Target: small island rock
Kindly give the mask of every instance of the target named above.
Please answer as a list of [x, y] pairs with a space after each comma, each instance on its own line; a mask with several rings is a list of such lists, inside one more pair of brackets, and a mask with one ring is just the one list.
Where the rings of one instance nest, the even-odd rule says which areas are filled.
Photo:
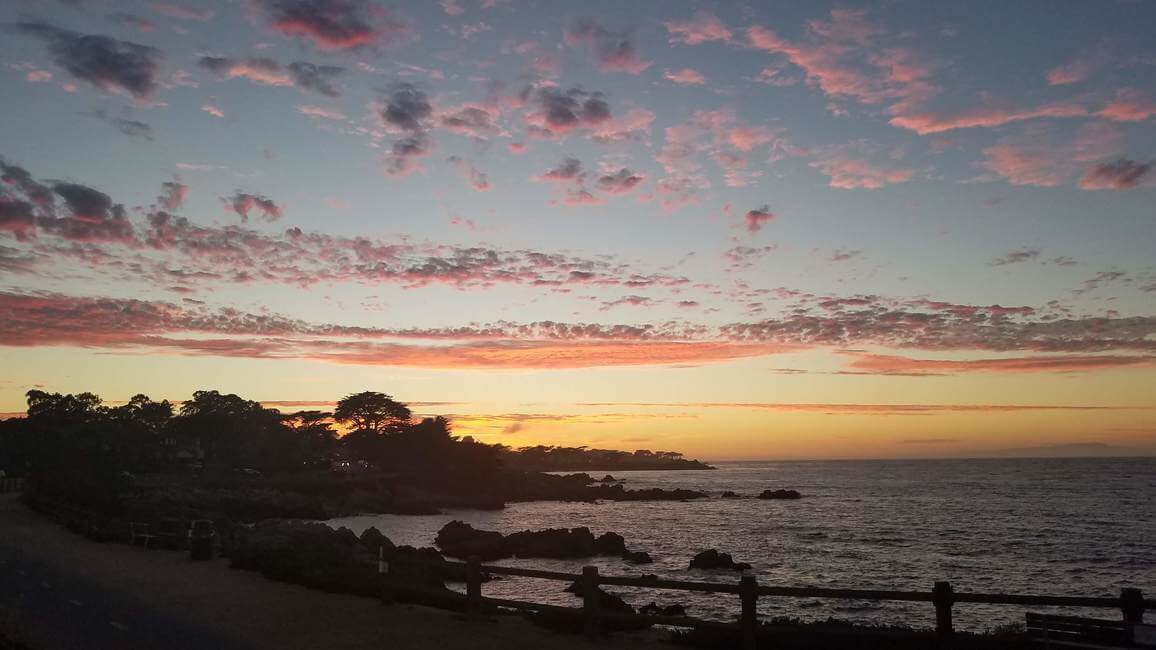
[[758, 497], [759, 499], [770, 500], [793, 500], [802, 498], [802, 495], [798, 491], [791, 489], [780, 489], [770, 490], [768, 489], [763, 491]]

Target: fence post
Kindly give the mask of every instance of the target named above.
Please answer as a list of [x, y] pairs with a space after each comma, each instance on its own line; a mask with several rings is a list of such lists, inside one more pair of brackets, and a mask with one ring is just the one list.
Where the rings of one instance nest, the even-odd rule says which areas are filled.
[[480, 560], [476, 555], [472, 555], [467, 558], [465, 570], [466, 586], [466, 610], [469, 615], [476, 615], [482, 610], [481, 579]]
[[1124, 621], [1129, 623], [1138, 624], [1143, 622], [1144, 604], [1143, 596], [1141, 590], [1137, 588], [1124, 588], [1121, 592], [1120, 602]]
[[381, 601], [383, 605], [391, 605], [395, 602], [391, 582], [390, 573], [392, 569], [391, 563], [385, 559], [384, 548], [384, 544], [379, 547], [378, 570], [378, 577], [381, 590]]
[[741, 615], [740, 622], [742, 642], [741, 646], [743, 650], [757, 650], [757, 637], [758, 617], [757, 612], [758, 586], [756, 577], [752, 575], [743, 575], [740, 580], [739, 591], [741, 602]]
[[583, 608], [584, 626], [584, 631], [587, 637], [594, 638], [598, 637], [600, 627], [599, 623], [600, 613], [599, 583], [598, 570], [596, 566], [584, 566], [582, 570], [582, 592], [584, 600]]
[[952, 607], [954, 600], [953, 590], [949, 582], [940, 581], [935, 583], [932, 593], [934, 603], [936, 610], [936, 629], [937, 635], [942, 641], [953, 636]]

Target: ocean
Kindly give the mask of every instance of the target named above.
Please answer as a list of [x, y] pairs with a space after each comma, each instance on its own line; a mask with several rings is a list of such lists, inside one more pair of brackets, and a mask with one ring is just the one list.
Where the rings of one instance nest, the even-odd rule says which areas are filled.
[[[587, 525], [596, 535], [611, 530], [624, 536], [629, 549], [650, 552], [655, 564], [634, 566], [614, 557], [579, 560], [513, 559], [496, 563], [580, 573], [581, 565], [595, 564], [604, 575], [654, 574], [671, 579], [737, 582], [735, 572], [688, 570], [691, 556], [710, 547], [752, 564], [760, 585], [929, 590], [935, 581], [948, 580], [956, 591], [1049, 595], [1118, 596], [1122, 587], [1139, 587], [1149, 599], [1156, 594], [1156, 458], [1068, 459], [1032, 459], [719, 462], [715, 471], [613, 471], [628, 489], [681, 487], [707, 491], [711, 498], [689, 502], [515, 503], [500, 511], [453, 511], [434, 516], [370, 515], [327, 521], [359, 532], [373, 525], [397, 544], [431, 546], [438, 529], [455, 518], [479, 528], [504, 532]], [[931, 604], [762, 597], [759, 614], [934, 627], [934, 610]], [[731, 621], [738, 614], [738, 596], [610, 587], [633, 605], [682, 603], [692, 616]], [[580, 599], [563, 592], [564, 583], [526, 578], [506, 578], [483, 585], [484, 595], [577, 606]], [[983, 630], [1023, 621], [1024, 607], [957, 604], [953, 610], [957, 629]], [[805, 496], [798, 501], [766, 501], [753, 498], [763, 489], [794, 488]], [[1120, 619], [1120, 611], [1065, 609], [1066, 613]], [[722, 499], [720, 493], [732, 489], [745, 498]]]

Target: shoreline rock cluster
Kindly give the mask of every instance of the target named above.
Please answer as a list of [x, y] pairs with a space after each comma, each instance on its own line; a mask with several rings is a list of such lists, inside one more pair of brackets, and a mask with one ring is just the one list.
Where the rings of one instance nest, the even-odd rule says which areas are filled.
[[796, 500], [802, 498], [802, 494], [795, 490], [791, 489], [767, 489], [758, 495], [758, 499], [769, 500]]
[[538, 531], [523, 531], [505, 535], [498, 532], [475, 529], [471, 525], [455, 519], [440, 529], [435, 540], [436, 546], [447, 555], [460, 558], [476, 556], [483, 561], [508, 558], [583, 558], [597, 556], [616, 556], [636, 564], [645, 564], [653, 561], [648, 552], [632, 551], [627, 548], [623, 537], [617, 533], [607, 532], [595, 537], [587, 527], [549, 529]]
[[738, 571], [746, 570], [751, 568], [751, 564], [744, 562], [736, 562], [729, 553], [721, 553], [715, 549], [707, 549], [696, 554], [690, 562], [689, 569], [702, 569], [709, 570], [724, 569]]

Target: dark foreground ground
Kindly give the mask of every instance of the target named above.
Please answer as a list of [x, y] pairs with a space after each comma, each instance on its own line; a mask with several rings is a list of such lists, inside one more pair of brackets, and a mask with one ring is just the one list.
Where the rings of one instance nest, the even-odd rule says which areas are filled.
[[328, 648], [474, 650], [517, 648], [569, 649], [610, 648], [672, 648], [649, 632], [638, 635], [621, 634], [594, 644], [581, 637], [552, 633], [514, 617], [471, 621], [451, 612], [410, 605], [383, 606], [373, 599], [331, 594], [267, 580], [254, 573], [229, 570], [224, 560], [191, 564], [183, 553], [145, 550], [124, 545], [92, 543], [26, 510], [13, 495], [0, 496], [0, 629], [18, 629], [31, 649], [192, 649], [275, 648], [282, 650]]

